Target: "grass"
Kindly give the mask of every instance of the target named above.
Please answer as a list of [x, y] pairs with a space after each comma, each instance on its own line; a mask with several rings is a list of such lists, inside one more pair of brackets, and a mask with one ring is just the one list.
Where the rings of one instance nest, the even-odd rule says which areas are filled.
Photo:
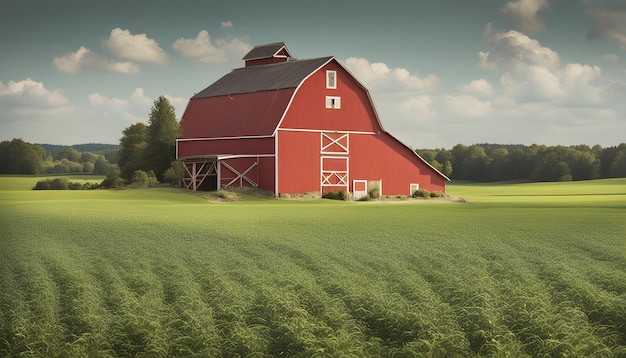
[[174, 189], [63, 191], [30, 191], [39, 177], [0, 177], [0, 355], [71, 356], [395, 356], [625, 356], [626, 348], [626, 179], [582, 182], [484, 185], [467, 183], [449, 185], [448, 193], [466, 198], [468, 203], [410, 201], [369, 203], [322, 200], [281, 200], [263, 199], [215, 202]]

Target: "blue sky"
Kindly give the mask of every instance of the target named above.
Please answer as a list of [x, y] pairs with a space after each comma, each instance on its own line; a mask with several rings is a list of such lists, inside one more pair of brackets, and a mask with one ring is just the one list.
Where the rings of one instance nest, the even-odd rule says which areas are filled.
[[146, 122], [153, 102], [160, 94], [169, 97], [180, 119], [189, 98], [232, 69], [243, 66], [242, 57], [252, 46], [283, 40], [293, 55], [300, 59], [333, 55], [369, 89], [385, 129], [414, 148], [451, 147], [458, 143], [581, 144], [612, 146], [626, 141], [626, 0], [496, 0], [386, 1], [351, 0], [335, 1], [239, 1], [223, 2], [188, 0], [114, 1], [68, 1], [0, 0], [0, 115], [0, 141], [21, 138], [30, 142], [59, 144], [118, 143], [123, 129], [139, 121]]

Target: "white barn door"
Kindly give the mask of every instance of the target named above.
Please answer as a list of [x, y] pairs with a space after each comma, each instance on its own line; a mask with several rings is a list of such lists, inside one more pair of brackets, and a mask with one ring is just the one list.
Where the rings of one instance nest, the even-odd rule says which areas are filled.
[[367, 180], [353, 180], [353, 198], [358, 200], [367, 196], [368, 196], [368, 184]]
[[320, 170], [321, 174], [320, 183], [320, 189], [322, 193], [333, 191], [345, 191], [349, 192], [350, 188], [349, 181], [349, 133], [324, 132], [320, 132]]

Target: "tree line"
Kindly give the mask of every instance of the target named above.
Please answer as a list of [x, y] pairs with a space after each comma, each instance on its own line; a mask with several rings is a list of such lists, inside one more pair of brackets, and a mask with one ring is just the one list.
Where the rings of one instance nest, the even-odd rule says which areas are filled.
[[438, 170], [451, 179], [487, 182], [518, 180], [541, 181], [567, 181], [622, 177], [626, 177], [626, 142], [617, 146], [603, 147], [596, 145], [592, 147], [587, 145], [565, 146], [550, 146], [534, 144], [530, 146], [518, 145], [478, 144], [468, 146], [461, 144], [457, 144], [451, 149], [420, 149], [415, 152]]
[[93, 174], [104, 175], [108, 173], [112, 165], [117, 162], [117, 151], [113, 150], [95, 153], [91, 152], [81, 152], [72, 147], [63, 147], [63, 149], [48, 151], [41, 145], [26, 142], [21, 139], [17, 138], [10, 141], [4, 141], [0, 142], [0, 174], [32, 174], [36, 175], [47, 174], [64, 174], [68, 173], [79, 174]]
[[[180, 133], [180, 127], [175, 115], [175, 109], [165, 97], [161, 95], [153, 104], [147, 125], [141, 122], [136, 123], [123, 130], [118, 150], [110, 150], [102, 153], [80, 152], [72, 147], [66, 147], [46, 145], [46, 147], [59, 149], [48, 151], [41, 145], [28, 143], [20, 139], [0, 142], [0, 174], [92, 174], [107, 175], [102, 184], [104, 188], [129, 186], [133, 187], [152, 186], [162, 181], [176, 181], [184, 175], [185, 170], [181, 163], [175, 160], [175, 142]], [[94, 148], [98, 146], [85, 145], [86, 148]]]

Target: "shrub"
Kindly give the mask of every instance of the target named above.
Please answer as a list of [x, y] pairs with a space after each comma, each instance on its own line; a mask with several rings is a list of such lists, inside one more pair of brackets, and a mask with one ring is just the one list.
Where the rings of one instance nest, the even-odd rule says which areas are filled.
[[440, 191], [434, 191], [430, 193], [430, 197], [433, 198], [440, 198], [448, 196], [444, 193]]
[[169, 183], [173, 185], [179, 185], [182, 180], [186, 176], [186, 172], [185, 165], [180, 161], [176, 160], [171, 162], [171, 166], [164, 173], [164, 180]]
[[75, 182], [69, 182], [68, 185], [67, 189], [72, 190], [79, 190], [83, 189], [83, 185], [81, 183]]
[[430, 192], [424, 189], [418, 189], [412, 193], [412, 197], [415, 198], [423, 198], [427, 199], [430, 198]]
[[68, 177], [59, 177], [57, 178], [49, 178], [38, 181], [33, 189], [34, 190], [85, 190], [96, 189], [100, 187], [100, 184], [96, 183], [89, 183], [89, 182], [82, 184], [78, 182], [70, 182]]
[[380, 191], [378, 187], [376, 187], [368, 190], [368, 195], [367, 197], [371, 199], [378, 199], [380, 196]]
[[121, 173], [118, 165], [112, 165], [110, 168], [106, 178], [102, 181], [101, 186], [104, 188], [122, 188], [125, 184], [125, 180], [120, 177]]
[[129, 186], [138, 188], [143, 187], [157, 186], [159, 183], [153, 171], [146, 172], [142, 170], [137, 170], [133, 172]]
[[350, 195], [347, 191], [341, 190], [343, 191], [336, 191], [338, 192], [333, 191], [327, 192], [321, 196], [323, 198], [335, 200], [343, 200], [345, 201], [350, 199]]
[[46, 180], [41, 180], [36, 183], [35, 187], [33, 187], [33, 190], [50, 190], [50, 179], [44, 179]]

